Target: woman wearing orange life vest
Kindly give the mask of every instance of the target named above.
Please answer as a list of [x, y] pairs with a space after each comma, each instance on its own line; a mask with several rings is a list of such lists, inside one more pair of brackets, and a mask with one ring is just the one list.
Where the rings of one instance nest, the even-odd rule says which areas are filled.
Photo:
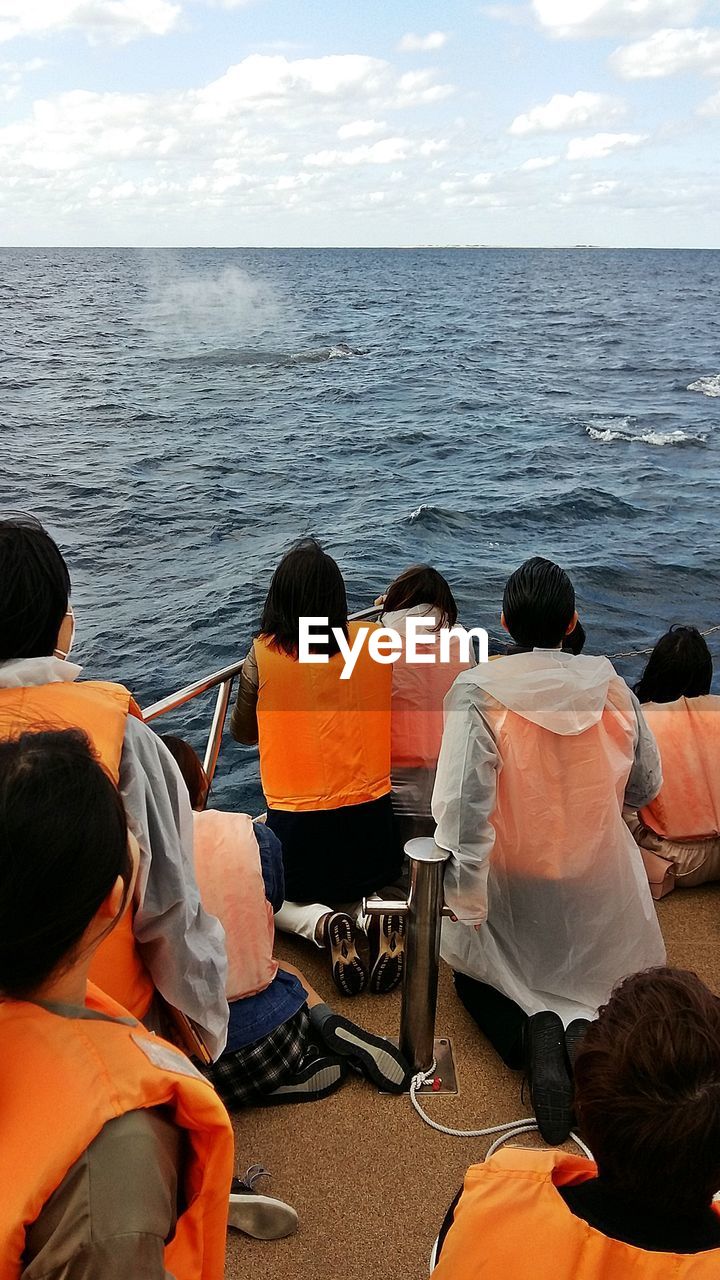
[[0, 1280], [89, 1280], [123, 1280], [141, 1274], [149, 1280], [222, 1280], [229, 1193], [233, 1167], [233, 1139], [228, 1117], [215, 1092], [181, 1053], [150, 1033], [87, 979], [92, 957], [127, 908], [137, 870], [137, 845], [129, 836], [121, 799], [80, 732], [31, 733], [0, 744], [0, 1269]]
[[628, 811], [624, 817], [641, 849], [670, 861], [676, 887], [690, 887], [720, 878], [720, 697], [710, 694], [713, 671], [712, 657], [703, 636], [693, 627], [675, 626], [658, 640], [635, 691], [658, 746], [662, 767], [663, 783], [657, 798], [638, 812]]
[[720, 1001], [690, 972], [656, 968], [624, 980], [587, 1031], [575, 1061], [575, 1102], [580, 1132], [594, 1154], [594, 1162], [559, 1150], [505, 1149], [468, 1171], [463, 1190], [448, 1214], [436, 1246], [435, 1280], [469, 1280], [499, 1276], [510, 1280], [632, 1280], [712, 1280], [720, 1274], [720, 1213], [712, 1198], [720, 1186]]
[[[418, 635], [423, 655], [432, 656], [433, 662], [408, 663], [402, 651], [392, 668], [391, 776], [393, 805], [401, 847], [412, 837], [434, 834], [435, 826], [431, 811], [431, 800], [443, 730], [443, 699], [460, 672], [476, 664], [474, 651], [468, 636], [466, 653], [460, 646], [463, 628], [456, 627], [458, 610], [451, 588], [444, 577], [431, 565], [411, 565], [393, 581], [382, 599], [381, 625], [405, 636], [409, 618], [427, 619], [428, 629]], [[447, 660], [441, 656], [438, 632], [453, 628], [458, 632], [450, 644]]]
[[[376, 625], [349, 621], [345, 585], [339, 568], [314, 539], [304, 539], [287, 552], [274, 573], [262, 615], [260, 632], [245, 660], [231, 726], [234, 738], [245, 745], [259, 743], [261, 780], [267, 803], [267, 824], [282, 842], [287, 901], [276, 917], [276, 925], [329, 949], [333, 979], [344, 995], [358, 994], [369, 980], [360, 951], [356, 921], [361, 898], [392, 884], [400, 871], [401, 853], [393, 826], [390, 773], [390, 725], [391, 667], [374, 661], [364, 642], [349, 680], [340, 678], [345, 664], [332, 628], [340, 629], [351, 644]], [[390, 991], [401, 979], [404, 919], [394, 914], [375, 918], [368, 930], [370, 945], [369, 989], [378, 992]], [[309, 663], [298, 661], [301, 618], [327, 619], [329, 640], [323, 649], [313, 648], [324, 660]]]
[[37, 727], [82, 730], [120, 790], [130, 828], [138, 841], [140, 862], [132, 910], [96, 951], [91, 979], [142, 1021], [155, 1020], [154, 994], [157, 990], [167, 1003], [197, 1023], [212, 1057], [218, 1057], [225, 1044], [228, 1010], [224, 992], [226, 965], [221, 926], [202, 909], [192, 867], [192, 815], [175, 762], [143, 719], [129, 691], [119, 684], [79, 679], [82, 667], [68, 660], [75, 629], [68, 568], [56, 543], [36, 519], [23, 515], [0, 520], [0, 742]]

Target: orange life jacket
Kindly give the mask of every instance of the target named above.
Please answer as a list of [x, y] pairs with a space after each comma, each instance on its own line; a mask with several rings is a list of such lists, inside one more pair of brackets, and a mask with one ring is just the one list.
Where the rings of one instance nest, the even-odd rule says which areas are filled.
[[497, 1276], [507, 1280], [634, 1280], [712, 1280], [720, 1274], [720, 1249], [685, 1255], [647, 1251], [607, 1237], [574, 1215], [554, 1188], [558, 1186], [577, 1184], [597, 1175], [595, 1163], [560, 1151], [504, 1150], [497, 1152], [489, 1160], [468, 1170], [462, 1195], [433, 1276], [434, 1280], [478, 1280]]
[[[0, 1002], [0, 1187], [0, 1280], [16, 1280], [22, 1274], [26, 1229], [108, 1121], [132, 1111], [156, 1107], [168, 1108], [176, 1125], [187, 1133], [183, 1204], [187, 1205], [165, 1250], [165, 1268], [179, 1280], [223, 1280], [229, 1191], [233, 1168], [233, 1140], [230, 1120], [214, 1090], [180, 1052], [139, 1025], [65, 1017], [28, 1002]], [[90, 984], [86, 1006], [112, 1017], [128, 1017], [125, 1010]]]
[[695, 840], [720, 835], [720, 697], [707, 695], [689, 698], [683, 697], [670, 703], [645, 703], [642, 709], [648, 724], [656, 738], [661, 758], [663, 781], [659, 795], [639, 813], [642, 821], [659, 836], [674, 840]]
[[[326, 664], [302, 663], [275, 647], [267, 637], [259, 637], [254, 644], [259, 677], [257, 712], [262, 786], [269, 808], [288, 811], [328, 810], [375, 800], [390, 792], [390, 716], [392, 667], [374, 661], [365, 641], [352, 674], [346, 681], [340, 678], [344, 663], [341, 653], [332, 656]], [[374, 623], [349, 622], [348, 632], [351, 645], [359, 631], [373, 629]]]
[[[75, 728], [86, 732], [103, 765], [117, 785], [126, 721], [129, 714], [142, 718], [141, 713], [128, 690], [119, 685], [103, 682], [78, 682], [59, 682], [36, 686], [0, 688], [0, 739], [6, 740], [27, 731], [47, 729], [60, 730]], [[92, 981], [141, 1021], [147, 1013], [154, 997], [154, 986], [138, 952], [133, 932], [133, 913], [130, 908], [95, 952], [90, 971]]]
[[251, 818], [245, 814], [207, 810], [194, 813], [194, 860], [196, 876], [203, 907], [219, 919], [224, 929], [228, 964], [226, 991], [228, 1000], [233, 1001], [254, 995], [266, 989], [277, 975], [278, 963], [273, 957], [274, 933], [274, 916], [272, 907], [266, 896], [258, 845]]

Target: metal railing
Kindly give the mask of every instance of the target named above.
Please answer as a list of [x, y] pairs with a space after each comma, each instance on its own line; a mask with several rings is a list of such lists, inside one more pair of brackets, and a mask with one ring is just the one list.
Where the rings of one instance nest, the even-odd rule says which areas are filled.
[[214, 776], [220, 751], [223, 732], [234, 681], [242, 669], [243, 662], [239, 661], [219, 670], [154, 703], [142, 712], [145, 722], [149, 722], [181, 707], [192, 700], [214, 688], [218, 689], [207, 743], [203, 761], [203, 766], [211, 785]]

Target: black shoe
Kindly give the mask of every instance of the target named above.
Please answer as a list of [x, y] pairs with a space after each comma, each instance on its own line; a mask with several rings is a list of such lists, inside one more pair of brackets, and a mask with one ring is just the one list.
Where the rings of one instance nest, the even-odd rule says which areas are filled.
[[360, 994], [366, 986], [368, 977], [367, 970], [358, 952], [359, 932], [352, 917], [345, 913], [337, 912], [331, 914], [326, 920], [323, 931], [325, 944], [330, 953], [330, 961], [333, 980], [340, 993], [350, 997]]
[[572, 1076], [576, 1057], [590, 1023], [588, 1019], [579, 1018], [572, 1021], [565, 1030], [565, 1047], [567, 1062], [569, 1067], [571, 1078]]
[[298, 1214], [292, 1207], [277, 1199], [260, 1194], [255, 1190], [254, 1183], [261, 1177], [270, 1175], [257, 1164], [248, 1170], [243, 1180], [236, 1177], [232, 1179], [228, 1210], [228, 1226], [238, 1230], [256, 1239], [269, 1240], [284, 1238], [294, 1233], [298, 1226]]
[[282, 1105], [316, 1101], [336, 1091], [342, 1083], [346, 1074], [346, 1066], [341, 1057], [332, 1055], [314, 1056], [314, 1057], [301, 1066], [297, 1072], [272, 1091], [263, 1095], [257, 1100], [260, 1105]]
[[531, 1100], [541, 1135], [546, 1143], [553, 1146], [562, 1144], [569, 1136], [572, 1124], [573, 1087], [568, 1072], [565, 1054], [565, 1036], [562, 1022], [558, 1015], [550, 1011], [544, 1011], [530, 1017], [527, 1030], [527, 1068]]
[[370, 992], [377, 994], [387, 994], [399, 985], [403, 975], [406, 925], [405, 915], [400, 913], [391, 913], [371, 916], [367, 931], [370, 953]]
[[408, 1065], [398, 1048], [390, 1041], [369, 1032], [341, 1016], [333, 1014], [325, 1019], [320, 1030], [323, 1039], [334, 1053], [348, 1058], [352, 1066], [357, 1065], [363, 1075], [383, 1091], [400, 1093], [409, 1087], [411, 1073]]

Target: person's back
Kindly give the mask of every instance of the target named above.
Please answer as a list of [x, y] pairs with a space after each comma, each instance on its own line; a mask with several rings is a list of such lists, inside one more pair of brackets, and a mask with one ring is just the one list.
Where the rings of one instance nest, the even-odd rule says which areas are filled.
[[663, 770], [663, 785], [657, 797], [641, 810], [640, 817], [658, 835], [676, 841], [696, 841], [720, 835], [720, 696], [707, 694], [699, 697], [682, 697], [670, 703], [644, 703], [643, 710], [646, 720], [657, 741]]
[[575, 1061], [576, 1105], [579, 1131], [594, 1153], [594, 1161], [559, 1151], [506, 1149], [468, 1171], [462, 1193], [451, 1207], [436, 1246], [436, 1280], [473, 1280], [498, 1275], [507, 1280], [524, 1280], [531, 1275], [543, 1280], [660, 1280], [708, 1280], [720, 1273], [720, 1213], [712, 1198], [720, 1182], [720, 1010], [720, 1002], [693, 974], [670, 970], [653, 970], [625, 980], [586, 1032]]
[[70, 599], [70, 578], [60, 550], [41, 525], [29, 516], [0, 520], [0, 577], [6, 586], [0, 614], [0, 740], [39, 726], [62, 729], [74, 726], [87, 734], [122, 796], [128, 820], [140, 847], [141, 869], [132, 910], [95, 954], [92, 979], [139, 1018], [157, 1020], [156, 994], [199, 1024], [212, 1055], [218, 1055], [224, 1045], [228, 1013], [224, 992], [225, 958], [220, 925], [202, 909], [192, 868], [192, 816], [182, 780], [172, 758], [143, 719], [128, 690], [121, 685], [78, 679], [82, 669], [68, 660], [76, 625]]
[[506, 583], [502, 621], [524, 652], [500, 658], [459, 676], [445, 701], [445, 726], [433, 799], [437, 843], [451, 854], [445, 873], [445, 897], [455, 919], [443, 921], [441, 953], [454, 970], [457, 995], [509, 1066], [528, 1069], [531, 1096], [543, 1136], [552, 1144], [563, 1142], [571, 1126], [571, 1027], [593, 1015], [618, 978], [665, 960], [665, 951], [640, 854], [622, 818], [622, 803], [647, 804], [660, 788], [660, 771], [656, 748], [637, 703], [608, 660], [562, 652], [562, 640], [576, 625], [574, 588], [562, 568], [536, 558], [525, 563]]
[[[263, 610], [260, 632], [245, 660], [231, 723], [232, 736], [245, 745], [259, 743], [261, 780], [267, 803], [267, 824], [282, 843], [287, 901], [276, 917], [279, 928], [296, 933], [328, 950], [334, 981], [344, 995], [359, 994], [369, 977], [359, 951], [355, 917], [362, 898], [393, 883], [400, 870], [402, 857], [393, 823], [390, 772], [391, 669], [374, 659], [369, 644], [377, 624], [348, 621], [346, 589], [339, 567], [314, 539], [308, 537], [291, 548], [281, 560], [273, 576]], [[395, 915], [371, 923], [370, 989], [385, 993], [398, 983], [402, 975], [403, 920]], [[309, 644], [307, 657], [301, 654], [304, 619], [325, 632], [325, 638]], [[351, 648], [353, 662], [347, 663], [343, 649]]]
[[448, 923], [443, 932], [443, 956], [462, 970], [467, 948], [472, 956], [473, 975], [491, 982], [529, 1013], [551, 1007], [565, 1019], [592, 1014], [618, 976], [663, 959], [664, 954], [641, 863], [622, 819], [623, 798], [633, 767], [638, 726], [630, 694], [607, 659], [536, 651], [500, 659], [458, 677], [447, 712], [449, 737], [436, 788], [439, 844], [448, 840], [450, 822], [463, 823], [463, 815], [451, 812], [446, 794], [450, 777], [460, 777], [463, 762], [448, 750], [454, 742], [462, 752], [462, 736], [453, 737], [452, 718], [476, 717], [484, 730], [474, 766], [478, 771], [476, 793], [489, 820], [464, 836], [468, 853], [492, 846], [484, 879], [469, 858], [452, 862], [446, 876], [446, 901], [461, 921], [476, 923], [488, 912], [481, 932], [462, 930]]
[[648, 724], [657, 741], [662, 766], [663, 784], [658, 794], [636, 814], [629, 810], [625, 816], [629, 827], [648, 860], [648, 872], [652, 877], [657, 854], [670, 862], [673, 882], [679, 887], [691, 887], [720, 877], [720, 772], [716, 766], [720, 753], [720, 698], [710, 693], [714, 665], [706, 642], [695, 627], [673, 626], [656, 644], [635, 690]]

